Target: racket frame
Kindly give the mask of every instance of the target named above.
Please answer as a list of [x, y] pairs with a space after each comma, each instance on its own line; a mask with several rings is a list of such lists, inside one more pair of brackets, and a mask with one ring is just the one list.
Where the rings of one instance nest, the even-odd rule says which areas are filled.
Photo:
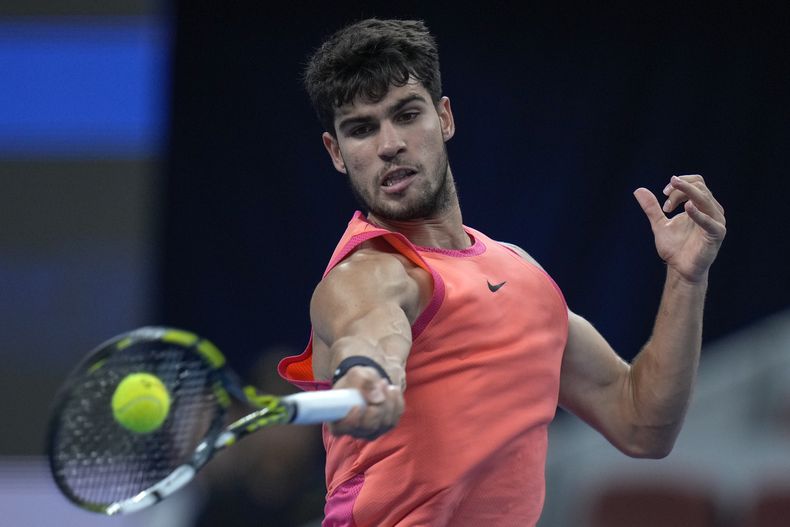
[[[219, 451], [232, 445], [245, 436], [267, 426], [275, 424], [313, 424], [341, 419], [355, 406], [365, 407], [364, 399], [356, 389], [296, 393], [283, 397], [261, 394], [252, 386], [242, 387], [238, 376], [226, 364], [225, 358], [213, 344], [190, 332], [167, 327], [143, 327], [117, 336], [101, 344], [85, 357], [70, 374], [58, 393], [51, 413], [47, 449], [51, 471], [60, 490], [69, 500], [83, 509], [108, 515], [129, 514], [154, 505], [187, 485], [204, 465]], [[128, 498], [107, 504], [91, 503], [77, 496], [59, 474], [53, 454], [60, 416], [76, 383], [87, 373], [100, 368], [112, 353], [122, 353], [124, 349], [142, 341], [161, 342], [197, 353], [209, 365], [219, 409], [210, 424], [203, 440], [199, 442], [189, 462], [179, 465], [160, 481]], [[230, 404], [230, 396], [257, 410], [225, 426], [226, 411]]]

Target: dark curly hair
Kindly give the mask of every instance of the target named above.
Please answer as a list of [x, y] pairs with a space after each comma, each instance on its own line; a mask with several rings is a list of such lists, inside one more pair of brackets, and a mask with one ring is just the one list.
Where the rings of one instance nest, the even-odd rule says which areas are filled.
[[361, 21], [341, 29], [326, 40], [310, 59], [305, 70], [304, 83], [312, 103], [325, 130], [335, 136], [334, 119], [336, 108], [360, 98], [373, 103], [384, 98], [392, 86], [404, 86], [412, 78], [418, 80], [425, 88], [436, 105], [441, 97], [441, 81], [438, 52], [435, 40], [423, 22], [414, 20], [381, 20], [373, 18]]

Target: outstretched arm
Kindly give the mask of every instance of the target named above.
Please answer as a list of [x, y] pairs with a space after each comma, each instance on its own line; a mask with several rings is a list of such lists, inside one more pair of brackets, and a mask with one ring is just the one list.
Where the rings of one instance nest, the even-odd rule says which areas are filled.
[[[658, 254], [667, 263], [667, 276], [661, 301], [651, 337], [630, 365], [620, 359], [600, 334], [583, 318], [571, 313], [569, 335], [562, 366], [560, 400], [562, 406], [588, 422], [625, 453], [638, 457], [663, 457], [669, 453], [680, 430], [690, 397], [700, 355], [703, 311], [709, 268], [716, 256], [726, 232], [724, 210], [710, 192], [700, 175], [674, 177], [664, 191], [667, 199], [662, 209], [654, 195], [645, 188], [638, 189], [634, 195], [651, 223]], [[682, 205], [685, 211], [670, 218], [665, 215]]]
[[332, 380], [339, 365], [348, 357], [364, 357], [378, 364], [384, 371], [364, 364], [351, 367], [334, 383], [334, 388], [358, 388], [368, 402], [366, 409], [355, 409], [343, 420], [329, 426], [335, 435], [346, 434], [365, 439], [374, 439], [394, 427], [404, 409], [403, 391], [405, 387], [405, 363], [411, 348], [411, 324], [419, 306], [419, 287], [406, 271], [402, 262], [395, 255], [362, 249], [358, 251], [331, 271], [315, 290], [311, 303], [311, 316], [314, 333], [313, 367], [315, 379]]

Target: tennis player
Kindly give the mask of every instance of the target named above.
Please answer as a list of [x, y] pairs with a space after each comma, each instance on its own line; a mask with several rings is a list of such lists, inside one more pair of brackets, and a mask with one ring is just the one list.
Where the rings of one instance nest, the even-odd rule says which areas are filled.
[[323, 143], [336, 170], [345, 175], [367, 214], [354, 214], [311, 301], [312, 338], [304, 354], [282, 360], [280, 374], [303, 389], [359, 388], [369, 404], [325, 429], [327, 496], [324, 526], [527, 526], [536, 524], [544, 501], [547, 430], [558, 404], [583, 419], [628, 456], [658, 458], [668, 455], [681, 427], [697, 370], [708, 271], [725, 236], [725, 214], [700, 175], [673, 176], [663, 190], [663, 206], [649, 189], [639, 188], [633, 193], [651, 225], [658, 254], [666, 262], [667, 276], [652, 335], [631, 365], [622, 360], [590, 323], [568, 309], [558, 286], [522, 248], [496, 241], [464, 224], [445, 145], [456, 132], [450, 100], [442, 92], [436, 42], [422, 22], [370, 19], [346, 27], [329, 38], [311, 58], [305, 76], [307, 90], [325, 129]]

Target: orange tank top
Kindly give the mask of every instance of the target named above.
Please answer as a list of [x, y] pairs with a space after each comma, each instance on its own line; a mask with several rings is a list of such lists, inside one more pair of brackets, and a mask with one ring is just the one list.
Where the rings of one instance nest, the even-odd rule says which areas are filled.
[[[535, 525], [544, 501], [547, 428], [554, 416], [558, 402], [560, 366], [568, 330], [567, 308], [559, 288], [543, 270], [528, 262], [507, 247], [466, 226], [474, 245], [462, 251], [413, 246], [404, 236], [373, 226], [357, 211], [334, 252], [324, 276], [364, 241], [380, 236], [433, 277], [433, 298], [412, 326], [413, 343], [406, 367], [405, 410], [397, 428], [372, 442], [333, 436], [324, 429], [324, 443], [327, 451], [326, 474], [328, 492], [324, 526], [519, 526]], [[280, 375], [303, 389], [329, 389], [329, 383], [312, 379], [312, 340], [303, 354], [283, 359], [279, 366]]]

